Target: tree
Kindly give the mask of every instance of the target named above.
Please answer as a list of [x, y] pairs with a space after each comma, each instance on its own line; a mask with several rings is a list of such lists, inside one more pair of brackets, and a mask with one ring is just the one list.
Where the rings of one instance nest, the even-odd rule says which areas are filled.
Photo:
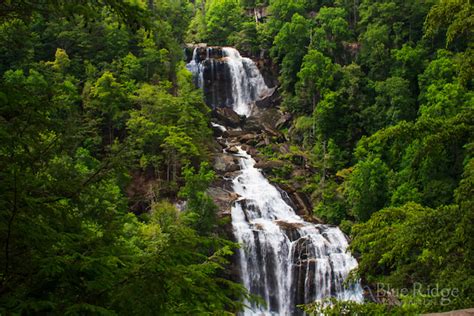
[[389, 72], [389, 67], [386, 66], [391, 64], [390, 48], [389, 29], [387, 25], [383, 24], [370, 24], [365, 32], [360, 35], [359, 40], [361, 44], [360, 54], [358, 56], [359, 63], [367, 69], [370, 78], [377, 80], [384, 80], [387, 76]]
[[352, 211], [355, 217], [362, 222], [368, 220], [373, 213], [381, 209], [387, 204], [388, 190], [388, 178], [389, 170], [385, 163], [378, 157], [370, 157], [364, 161], [360, 161], [356, 164], [347, 184], [347, 193], [349, 201], [352, 206]]
[[347, 12], [342, 8], [328, 7], [322, 7], [315, 18], [316, 27], [312, 28], [311, 33], [311, 41], [310, 46], [327, 56], [331, 56], [333, 60], [341, 62], [341, 61], [345, 60], [343, 43], [351, 38], [351, 31], [348, 23], [346, 19]]
[[294, 91], [294, 85], [296, 84], [298, 69], [299, 69], [306, 51], [306, 47], [309, 43], [308, 39], [309, 29], [309, 21], [297, 13], [292, 16], [291, 22], [286, 22], [276, 36], [275, 36], [271, 52], [272, 56], [276, 61], [281, 62], [280, 79], [283, 89], [291, 93]]
[[311, 50], [304, 56], [301, 68], [297, 75], [298, 81], [296, 87], [296, 91], [299, 96], [301, 101], [306, 105], [307, 109], [306, 111], [310, 112], [314, 111], [319, 101], [321, 100], [325, 93], [329, 92], [333, 84], [335, 75], [338, 69], [336, 65], [331, 62], [330, 58], [326, 57], [320, 52], [316, 50]]
[[185, 185], [180, 189], [179, 196], [186, 199], [186, 216], [196, 230], [201, 235], [208, 235], [212, 233], [216, 226], [217, 222], [217, 208], [216, 206], [206, 191], [215, 176], [214, 172], [210, 170], [207, 164], [203, 163], [200, 167], [198, 172], [195, 172], [194, 168], [185, 165], [183, 172], [185, 180]]
[[231, 35], [239, 30], [241, 26], [240, 6], [238, 0], [212, 0], [205, 5], [207, 9], [206, 14], [207, 39], [210, 44], [215, 45], [225, 45], [228, 43], [228, 39]]
[[470, 2], [469, 1], [451, 0], [441, 0], [431, 8], [427, 16], [424, 27], [425, 27], [425, 37], [432, 37], [439, 33], [445, 35], [439, 40], [445, 42], [447, 47], [451, 45], [456, 46], [460, 48], [472, 42], [473, 30], [474, 26], [473, 17], [474, 11]]
[[113, 74], [109, 72], [105, 72], [90, 88], [89, 99], [85, 106], [89, 110], [90, 115], [99, 119], [103, 137], [104, 144], [111, 145], [116, 137], [119, 136], [125, 125], [126, 115], [126, 111], [129, 107], [129, 103], [122, 84], [117, 81]]
[[365, 124], [366, 128], [369, 133], [373, 133], [384, 127], [395, 124], [402, 120], [406, 120], [409, 121], [415, 119], [417, 112], [416, 104], [409, 88], [409, 82], [403, 78], [397, 77], [391, 77], [383, 81], [374, 82], [376, 96], [375, 97], [375, 103], [371, 106], [364, 109], [363, 112], [364, 117], [367, 121]]

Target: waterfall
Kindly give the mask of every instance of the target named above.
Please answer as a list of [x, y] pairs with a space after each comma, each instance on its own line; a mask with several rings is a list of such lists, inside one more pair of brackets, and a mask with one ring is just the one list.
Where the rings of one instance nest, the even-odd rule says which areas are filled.
[[[357, 267], [357, 262], [347, 250], [348, 244], [346, 237], [337, 227], [306, 222], [285, 201], [280, 192], [263, 175], [255, 166], [255, 160], [237, 145], [240, 173], [231, 180], [233, 189], [240, 197], [233, 205], [231, 211], [233, 232], [237, 242], [241, 245], [238, 254], [241, 281], [251, 294], [261, 297], [267, 303], [263, 305], [246, 302], [247, 307], [241, 315], [299, 315], [304, 314], [296, 306], [332, 297], [342, 300], [363, 301], [362, 290], [359, 283], [346, 284], [346, 280], [351, 270]], [[267, 87], [256, 65], [252, 60], [242, 57], [236, 49], [227, 47], [221, 48], [199, 47], [194, 49], [192, 60], [186, 65], [193, 74], [196, 85], [203, 89], [207, 104], [213, 107], [232, 107], [238, 114], [251, 116], [254, 103], [272, 94], [274, 90]], [[226, 127], [212, 122], [213, 127], [223, 132], [227, 131]]]
[[203, 74], [203, 64], [199, 61], [198, 50], [196, 47], [193, 51], [193, 55], [191, 60], [186, 66], [189, 71], [195, 76], [195, 83], [197, 87], [203, 89], [203, 81], [204, 83]]
[[350, 271], [357, 266], [357, 261], [347, 251], [348, 244], [345, 236], [337, 227], [308, 223], [298, 216], [290, 206], [285, 202], [280, 193], [254, 166], [256, 162], [247, 153], [239, 149], [241, 172], [233, 181], [233, 190], [242, 197], [232, 207], [232, 223], [235, 236], [242, 248], [238, 251], [242, 282], [251, 293], [262, 297], [268, 306], [250, 305], [242, 315], [292, 315], [303, 314], [295, 306], [331, 297], [343, 300], [362, 301], [362, 290], [358, 283], [345, 286], [344, 282]]
[[249, 116], [256, 101], [261, 100], [269, 96], [274, 92], [274, 88], [268, 88], [262, 76], [255, 63], [249, 58], [242, 57], [236, 49], [229, 47], [217, 48], [207, 47], [209, 48], [196, 47], [193, 52], [192, 60], [187, 64], [187, 69], [193, 73], [195, 84], [204, 90], [206, 102], [213, 108], [220, 107], [231, 107], [237, 113], [241, 115]]

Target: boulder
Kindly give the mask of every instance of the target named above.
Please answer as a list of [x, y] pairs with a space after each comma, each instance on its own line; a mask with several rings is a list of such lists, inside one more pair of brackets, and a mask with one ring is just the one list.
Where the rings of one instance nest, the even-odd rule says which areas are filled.
[[218, 215], [219, 217], [230, 216], [231, 209], [233, 204], [240, 196], [236, 193], [229, 191], [219, 187], [214, 187], [212, 186], [208, 188], [207, 192], [217, 206], [219, 210]]
[[271, 89], [270, 94], [264, 98], [260, 100], [256, 101], [256, 106], [262, 108], [274, 107], [275, 106], [280, 103], [281, 99], [279, 94], [277, 91], [276, 87], [272, 88]]
[[228, 130], [224, 132], [223, 133], [223, 137], [238, 137], [243, 135], [248, 134], [248, 131], [238, 130]]
[[240, 169], [240, 167], [236, 160], [237, 159], [233, 156], [225, 153], [220, 153], [215, 156], [213, 166], [215, 171], [219, 173], [223, 173], [236, 171]]
[[244, 144], [240, 147], [245, 151], [255, 159], [254, 155], [255, 157], [258, 153], [257, 150], [253, 147], [247, 144]]
[[289, 222], [282, 220], [275, 220], [274, 222], [283, 229], [286, 230], [296, 230], [303, 227], [304, 225], [304, 223], [296, 222]]
[[248, 133], [237, 137], [238, 142], [242, 143], [246, 143], [251, 141], [255, 141], [258, 136], [257, 134], [249, 133]]
[[219, 145], [223, 148], [227, 147], [227, 141], [225, 139], [221, 138], [217, 138], [216, 140]]
[[214, 110], [213, 113], [216, 118], [219, 122], [224, 123], [221, 125], [233, 127], [235, 128], [240, 126], [243, 120], [244, 119], [231, 108], [227, 107], [219, 107]]
[[240, 173], [237, 169], [236, 171], [232, 171], [226, 172], [223, 176], [227, 179], [233, 179], [239, 175]]
[[222, 130], [218, 128], [213, 126], [212, 128], [213, 134], [213, 135], [215, 138], [223, 136], [223, 132]]
[[229, 147], [225, 150], [229, 153], [233, 154], [237, 154], [239, 151], [239, 149], [235, 146], [231, 146]]
[[262, 129], [261, 123], [258, 116], [254, 115], [252, 115], [246, 119], [245, 124], [243, 127], [246, 131], [252, 132], [256, 132], [258, 133], [262, 132], [263, 128]]

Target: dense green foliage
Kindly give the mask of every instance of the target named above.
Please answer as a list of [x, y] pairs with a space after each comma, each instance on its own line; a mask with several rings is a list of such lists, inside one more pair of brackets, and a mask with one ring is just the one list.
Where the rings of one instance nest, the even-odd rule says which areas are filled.
[[[184, 69], [181, 45], [193, 7], [186, 1], [169, 0], [143, 3], [135, 1], [40, 1], [35, 5], [28, 1], [7, 1], [0, 4], [0, 275], [0, 314], [111, 315], [221, 314], [241, 308], [238, 298], [245, 294], [241, 287], [221, 277], [223, 268], [236, 245], [216, 236], [216, 208], [205, 192], [214, 175], [206, 167], [210, 135], [208, 109], [202, 101], [202, 94], [191, 85], [191, 74]], [[188, 202], [182, 213], [166, 200], [175, 200], [178, 194]]]
[[[404, 310], [390, 310], [383, 306], [335, 305], [331, 312], [335, 315], [350, 308], [355, 314], [404, 313], [471, 307], [474, 303], [473, 207], [472, 200], [474, 92], [473, 24], [474, 8], [471, 1], [449, 0], [381, 0], [342, 1], [320, 0], [270, 0], [266, 1], [241, 1], [240, 20], [233, 25], [226, 24], [227, 35], [220, 38], [228, 45], [235, 45], [256, 56], [260, 53], [272, 59], [279, 71], [279, 91], [283, 98], [281, 108], [294, 116], [292, 127], [283, 131], [315, 171], [312, 179], [306, 179], [305, 192], [311, 195], [315, 215], [331, 223], [340, 224], [353, 238], [352, 250], [361, 257], [359, 273], [365, 283], [371, 286], [379, 282], [397, 289], [408, 288], [419, 282], [422, 286], [422, 292], [435, 286], [460, 290], [458, 296], [442, 302], [431, 296], [430, 303], [418, 299]], [[219, 21], [219, 13], [204, 9], [201, 13], [206, 21]], [[215, 30], [212, 26], [201, 33], [201, 39], [214, 41], [209, 35]], [[263, 8], [265, 13], [262, 18], [254, 15]], [[212, 0], [210, 6], [226, 1]], [[309, 311], [318, 311], [320, 305]], [[232, 33], [241, 35], [238, 40]]]
[[[223, 314], [240, 310], [244, 289], [226, 279], [223, 270], [236, 245], [217, 236], [216, 207], [205, 192], [214, 175], [209, 169], [209, 112], [183, 64], [183, 42], [206, 42], [212, 45], [233, 45], [247, 54], [272, 60], [280, 75], [281, 109], [293, 115], [292, 127], [282, 131], [291, 142], [289, 157], [302, 159], [313, 173], [302, 189], [311, 196], [315, 216], [342, 227], [352, 238], [352, 250], [359, 258], [358, 276], [373, 290], [382, 284], [396, 290], [418, 287], [418, 293], [395, 295], [385, 292], [389, 304], [318, 303], [305, 307], [309, 313], [368, 315], [408, 314], [474, 306], [474, 188], [473, 132], [474, 104], [473, 4], [462, 0], [136, 0], [123, 1], [109, 0], [0, 1], [0, 314], [134, 314], [138, 315]], [[179, 199], [188, 201], [182, 212], [169, 202]], [[446, 295], [429, 291], [435, 287], [451, 291]], [[287, 164], [280, 177], [290, 174], [291, 164]]]

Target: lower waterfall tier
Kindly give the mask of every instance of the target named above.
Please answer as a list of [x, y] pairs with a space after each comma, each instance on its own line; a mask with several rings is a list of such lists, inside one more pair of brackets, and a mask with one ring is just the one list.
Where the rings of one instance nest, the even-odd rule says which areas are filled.
[[357, 261], [347, 251], [348, 244], [345, 236], [338, 228], [325, 225], [317, 225], [306, 222], [285, 202], [280, 193], [254, 166], [256, 162], [244, 151], [240, 148], [238, 155], [242, 173], [233, 179], [233, 190], [242, 197], [232, 207], [232, 223], [235, 236], [242, 247], [239, 251], [239, 261], [242, 281], [251, 294], [258, 295], [264, 299], [266, 306], [251, 305], [242, 315], [295, 315], [302, 314], [295, 305], [307, 303], [330, 297], [334, 297], [341, 300], [349, 300], [362, 301], [362, 290], [358, 283], [346, 285], [345, 282], [351, 270], [357, 266]]

